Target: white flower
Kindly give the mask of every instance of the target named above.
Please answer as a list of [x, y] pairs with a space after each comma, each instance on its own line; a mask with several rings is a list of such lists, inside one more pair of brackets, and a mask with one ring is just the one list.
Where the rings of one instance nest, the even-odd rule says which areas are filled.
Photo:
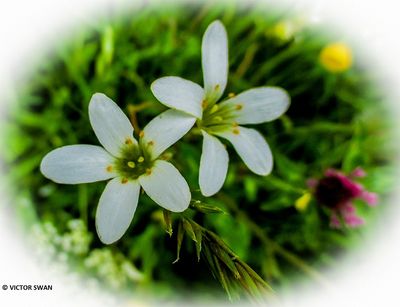
[[257, 124], [271, 121], [282, 115], [287, 109], [290, 103], [289, 95], [282, 89], [277, 87], [259, 87], [248, 90], [217, 104], [217, 102], [222, 95], [226, 86], [228, 70], [228, 46], [226, 30], [220, 21], [214, 21], [207, 29], [203, 37], [202, 46], [202, 60], [204, 88], [193, 82], [179, 77], [170, 76], [161, 78], [154, 81], [151, 87], [153, 93], [158, 100], [168, 107], [182, 111], [196, 118], [198, 126], [202, 129], [203, 139], [203, 147], [200, 164], [199, 184], [203, 195], [210, 196], [216, 193], [221, 189], [226, 177], [229, 159], [228, 154], [224, 146], [215, 136], [219, 136], [230, 141], [241, 158], [251, 171], [260, 175], [268, 175], [272, 169], [272, 155], [268, 145], [262, 135], [256, 130], [238, 126], [242, 124]]
[[43, 158], [40, 168], [44, 176], [58, 183], [71, 184], [87, 183], [111, 179], [107, 184], [101, 196], [96, 214], [96, 227], [99, 237], [103, 243], [110, 244], [121, 238], [128, 228], [133, 218], [138, 202], [140, 187], [159, 205], [171, 211], [178, 212], [184, 211], [188, 206], [191, 198], [191, 194], [187, 183], [177, 169], [170, 163], [159, 159], [161, 153], [188, 132], [195, 122], [195, 118], [174, 110], [168, 110], [150, 121], [140, 134], [139, 143], [133, 136], [133, 128], [129, 120], [120, 108], [113, 101], [103, 94], [98, 93], [93, 95], [89, 105], [89, 115], [90, 121], [96, 135], [103, 147], [91, 145], [72, 145], [54, 149]]

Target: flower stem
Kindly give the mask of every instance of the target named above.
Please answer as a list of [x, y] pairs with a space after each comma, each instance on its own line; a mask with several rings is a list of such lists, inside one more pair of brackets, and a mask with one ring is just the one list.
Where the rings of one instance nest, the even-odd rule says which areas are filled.
[[133, 127], [135, 132], [138, 133], [141, 131], [138, 122], [137, 117], [137, 113], [151, 106], [152, 103], [147, 101], [146, 101], [136, 105], [132, 104], [128, 104], [128, 108], [129, 118], [131, 123]]

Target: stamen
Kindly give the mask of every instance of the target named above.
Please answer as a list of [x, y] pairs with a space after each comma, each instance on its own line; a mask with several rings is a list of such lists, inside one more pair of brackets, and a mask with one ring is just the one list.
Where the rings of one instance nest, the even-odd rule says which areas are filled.
[[207, 108], [208, 104], [209, 103], [205, 100], [203, 100], [201, 104], [203, 109]]
[[132, 139], [128, 138], [126, 138], [125, 143], [126, 145], [130, 145], [134, 143], [133, 142]]
[[232, 92], [227, 95], [229, 96], [227, 97], [232, 98], [236, 96], [234, 92], [233, 94]]
[[238, 127], [238, 123], [236, 122], [235, 122], [231, 125], [234, 127]]
[[154, 145], [154, 141], [149, 141], [147, 144], [150, 146]]
[[122, 184], [126, 184], [128, 181], [128, 179], [124, 178], [122, 178], [121, 182]]
[[220, 89], [220, 85], [218, 83], [216, 86], [215, 84], [214, 90], [216, 90], [216, 91]]
[[150, 168], [147, 168], [146, 170], [146, 174], [149, 175], [151, 175], [152, 171]]
[[242, 104], [238, 104], [235, 106], [236, 110], [240, 110], [244, 107], [243, 106]]
[[128, 162], [127, 163], [128, 167], [133, 169], [133, 167], [134, 169], [136, 165], [135, 162], [131, 161], [130, 161]]
[[112, 165], [108, 165], [110, 166], [107, 166], [106, 171], [108, 172], [112, 172], [113, 170], [113, 169]]
[[139, 132], [139, 136], [141, 139], [144, 135], [144, 131], [143, 130]]
[[240, 134], [240, 130], [238, 128], [234, 128], [233, 130], [233, 134], [239, 135]]
[[140, 163], [144, 162], [144, 157], [142, 156], [140, 156], [137, 161]]
[[223, 120], [224, 119], [220, 116], [215, 116], [214, 119], [214, 121], [218, 122], [222, 122]]

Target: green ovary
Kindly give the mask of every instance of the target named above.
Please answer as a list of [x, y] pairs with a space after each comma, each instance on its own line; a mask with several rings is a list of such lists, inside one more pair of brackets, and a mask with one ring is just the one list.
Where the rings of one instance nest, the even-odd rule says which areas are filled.
[[138, 145], [136, 144], [129, 144], [124, 146], [121, 150], [121, 154], [119, 158], [116, 158], [113, 165], [118, 175], [124, 179], [131, 180], [135, 180], [140, 176], [144, 174], [149, 172], [152, 167], [154, 163], [151, 158], [149, 153]]

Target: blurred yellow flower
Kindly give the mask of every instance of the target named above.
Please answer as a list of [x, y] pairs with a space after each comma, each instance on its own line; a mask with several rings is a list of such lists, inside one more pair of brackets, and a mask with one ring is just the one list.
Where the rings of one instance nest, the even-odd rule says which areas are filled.
[[298, 19], [282, 20], [278, 22], [274, 25], [266, 30], [265, 35], [273, 37], [283, 42], [285, 42], [293, 38], [295, 34], [301, 30], [304, 25], [304, 20], [300, 18], [296, 18]]
[[304, 194], [301, 197], [296, 200], [295, 204], [295, 208], [299, 211], [303, 211], [307, 209], [308, 205], [311, 200], [312, 196], [311, 193], [308, 192]]
[[282, 22], [277, 23], [271, 30], [270, 33], [277, 38], [281, 39], [282, 40], [287, 40], [291, 38], [293, 34], [293, 27], [290, 23], [281, 21]]
[[324, 47], [320, 53], [319, 59], [324, 68], [333, 73], [337, 73], [345, 71], [351, 67], [353, 59], [352, 58], [352, 52], [348, 45], [338, 42], [336, 43], [332, 43]]

